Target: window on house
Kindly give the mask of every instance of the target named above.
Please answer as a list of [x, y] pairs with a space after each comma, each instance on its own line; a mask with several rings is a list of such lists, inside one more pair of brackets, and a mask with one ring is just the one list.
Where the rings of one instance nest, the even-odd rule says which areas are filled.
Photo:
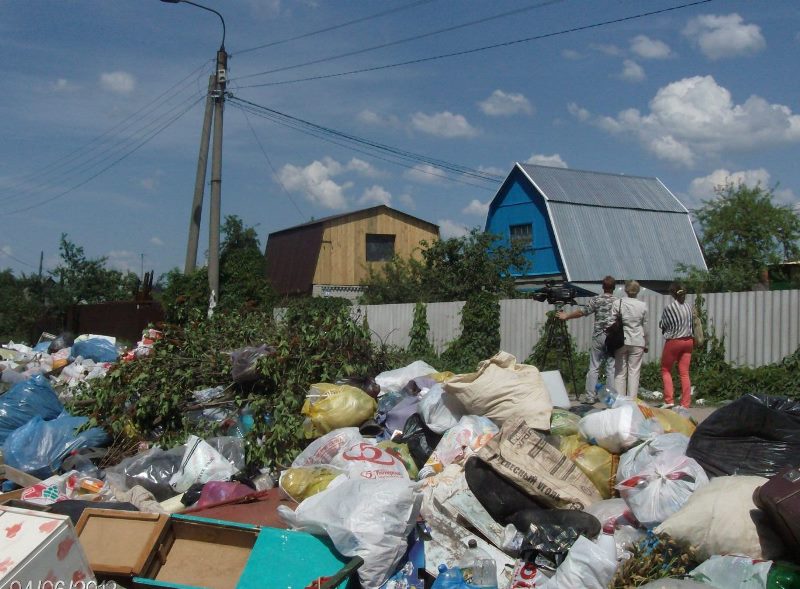
[[533, 244], [532, 224], [522, 224], [520, 225], [510, 225], [510, 240], [513, 245], [520, 245], [526, 247], [531, 247]]
[[366, 262], [372, 262], [387, 261], [391, 260], [395, 253], [394, 244], [395, 246], [395, 235], [385, 234], [366, 234]]

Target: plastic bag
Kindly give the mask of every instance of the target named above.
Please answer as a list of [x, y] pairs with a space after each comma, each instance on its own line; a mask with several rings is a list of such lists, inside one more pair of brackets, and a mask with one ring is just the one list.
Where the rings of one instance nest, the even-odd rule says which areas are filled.
[[123, 459], [118, 465], [105, 469], [106, 477], [115, 487], [121, 491], [129, 490], [138, 485], [152, 493], [157, 501], [161, 502], [172, 497], [176, 494], [169, 484], [170, 479], [179, 469], [185, 450], [183, 445], [166, 451], [158, 447], [149, 449], [134, 456]]
[[617, 462], [617, 458], [602, 447], [590, 444], [577, 435], [561, 437], [560, 451], [572, 460], [591, 481], [600, 493], [603, 499], [608, 499], [613, 495], [614, 477]]
[[415, 395], [409, 395], [402, 398], [387, 412], [383, 421], [385, 427], [390, 434], [396, 431], [401, 431], [409, 417], [417, 412], [420, 401], [420, 398]]
[[328, 433], [314, 441], [304, 450], [297, 457], [292, 464], [293, 467], [321, 464], [329, 464], [340, 452], [342, 448], [351, 446], [354, 442], [363, 440], [358, 428], [354, 427], [336, 429]]
[[442, 434], [449, 429], [456, 426], [459, 420], [463, 415], [463, 409], [457, 402], [453, 402], [445, 392], [442, 385], [437, 383], [429, 389], [427, 393], [421, 399], [417, 410], [429, 428], [436, 433]]
[[339, 428], [357, 426], [368, 420], [374, 415], [377, 405], [376, 401], [360, 389], [347, 385], [330, 385], [326, 383], [321, 383], [312, 386], [301, 413], [309, 418], [308, 425], [304, 427], [307, 437], [317, 437]]
[[638, 520], [647, 527], [653, 527], [661, 523], [678, 511], [695, 491], [708, 484], [708, 478], [700, 465], [692, 459], [684, 456], [655, 456], [650, 464], [637, 474], [622, 481], [616, 487]]
[[5, 461], [8, 465], [41, 478], [45, 478], [57, 472], [63, 460], [73, 451], [88, 447], [102, 447], [110, 442], [108, 435], [100, 428], [95, 427], [76, 434], [75, 430], [84, 425], [89, 419], [81, 416], [74, 417], [64, 413], [52, 420], [46, 422], [39, 416], [32, 418], [28, 423], [11, 433], [3, 444], [2, 449]]
[[696, 429], [696, 425], [687, 417], [680, 414], [673, 409], [664, 409], [652, 407], [650, 408], [656, 420], [660, 423], [665, 433], [680, 433], [690, 438]]
[[191, 435], [185, 445], [185, 452], [177, 472], [170, 478], [169, 483], [173, 490], [179, 493], [184, 492], [194, 483], [204, 483], [210, 481], [227, 481], [237, 472], [236, 468], [216, 450], [209, 444], [196, 436]]
[[360, 441], [344, 448], [332, 461], [332, 465], [338, 467], [347, 472], [349, 478], [362, 478], [368, 480], [409, 480], [409, 475], [401, 460], [396, 457], [394, 453], [385, 451], [378, 447], [364, 441]]
[[412, 491], [407, 481], [372, 481], [360, 479], [349, 479], [343, 476], [338, 478], [323, 492], [309, 498], [300, 504], [294, 512], [285, 506], [278, 506], [278, 513], [291, 527], [314, 533], [327, 533], [337, 550], [345, 556], [360, 556], [365, 560], [359, 571], [359, 576], [364, 589], [377, 589], [387, 580], [406, 552], [408, 535], [413, 531], [420, 505], [420, 496]]
[[551, 416], [550, 429], [551, 434], [559, 436], [569, 436], [577, 434], [580, 420], [579, 416], [569, 411], [558, 408], [554, 408]]
[[270, 355], [274, 353], [275, 349], [271, 346], [265, 344], [255, 347], [246, 346], [230, 353], [232, 364], [231, 375], [233, 380], [238, 383], [256, 381], [260, 376], [257, 371], [257, 362], [260, 357]]
[[699, 425], [691, 438], [686, 455], [693, 458], [712, 476], [733, 475], [756, 475], [770, 479], [800, 454], [800, 401], [764, 395], [748, 394], [727, 405], [716, 410]]
[[433, 453], [428, 459], [420, 473], [423, 478], [442, 471], [449, 464], [462, 461], [470, 454], [476, 452], [500, 431], [490, 419], [484, 417], [469, 415], [461, 418], [456, 426], [450, 429], [442, 436]]
[[241, 483], [236, 482], [210, 481], [203, 486], [198, 502], [197, 500], [195, 507], [200, 508], [225, 501], [233, 500], [254, 493], [253, 489]]
[[645, 441], [641, 444], [630, 449], [621, 456], [615, 479], [620, 482], [642, 472], [657, 459], [663, 461], [684, 456], [690, 439], [681, 433], [669, 433], [660, 435]]
[[582, 418], [579, 423], [579, 431], [590, 443], [601, 446], [613, 454], [620, 454], [626, 449], [644, 439], [663, 433], [663, 429], [655, 419], [646, 419], [638, 405], [630, 401], [622, 403], [615, 403], [613, 408], [589, 414]]
[[423, 467], [442, 437], [429, 429], [425, 424], [423, 418], [418, 414], [413, 414], [405, 423], [402, 434], [399, 438], [395, 438], [394, 441], [407, 444], [415, 463], [420, 470]]
[[396, 442], [389, 440], [385, 440], [375, 445], [379, 448], [391, 454], [401, 461], [405, 467], [410, 478], [415, 479], [418, 477], [419, 471], [414, 461], [407, 444]]
[[694, 569], [689, 575], [693, 579], [707, 584], [718, 589], [766, 589], [771, 562], [755, 562], [751, 559], [746, 557], [714, 555]]
[[115, 345], [107, 339], [98, 337], [73, 342], [71, 353], [74, 358], [81, 357], [92, 360], [99, 363], [104, 362], [116, 362], [119, 354]]
[[42, 375], [38, 375], [18, 383], [0, 397], [0, 444], [2, 444], [13, 431], [27, 423], [31, 419], [36, 416], [46, 420], [54, 419], [62, 413], [63, 407], [47, 378]]
[[245, 467], [245, 458], [244, 439], [234, 436], [223, 436], [221, 437], [209, 438], [205, 441], [234, 466], [236, 470], [243, 470]]
[[541, 587], [545, 589], [606, 589], [612, 581], [618, 565], [616, 559], [610, 556], [604, 549], [585, 537], [581, 536], [573, 544], [565, 560], [557, 569], [554, 576]]
[[389, 371], [385, 371], [379, 374], [375, 377], [375, 381], [380, 387], [382, 392], [399, 391], [410, 381], [416, 377], [430, 375], [438, 372], [437, 370], [423, 361], [417, 360], [407, 366]]
[[291, 499], [299, 503], [312, 496], [325, 490], [335, 478], [345, 473], [343, 470], [329, 465], [315, 465], [290, 468], [280, 474], [279, 485], [280, 489]]

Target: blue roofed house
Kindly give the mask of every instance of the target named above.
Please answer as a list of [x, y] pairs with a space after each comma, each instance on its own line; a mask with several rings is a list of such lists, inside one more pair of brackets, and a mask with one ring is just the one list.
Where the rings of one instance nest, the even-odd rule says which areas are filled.
[[517, 163], [490, 204], [485, 230], [500, 235], [505, 243], [520, 242], [526, 245], [526, 256], [531, 266], [525, 271], [510, 269], [520, 288], [530, 285], [539, 285], [548, 280], [569, 282], [584, 290], [599, 292], [599, 283], [605, 275], [613, 275], [618, 281], [634, 279], [653, 291], [665, 292], [675, 275], [678, 264], [707, 268], [687, 210], [659, 179]]

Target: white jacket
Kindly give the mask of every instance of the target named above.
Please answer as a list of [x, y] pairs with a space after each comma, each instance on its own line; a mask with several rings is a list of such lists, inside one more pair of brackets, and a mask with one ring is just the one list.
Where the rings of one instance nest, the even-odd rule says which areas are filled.
[[633, 346], [648, 347], [647, 322], [647, 304], [637, 299], [628, 297], [619, 300], [620, 302], [614, 304], [612, 315], [615, 318], [621, 307], [625, 344]]

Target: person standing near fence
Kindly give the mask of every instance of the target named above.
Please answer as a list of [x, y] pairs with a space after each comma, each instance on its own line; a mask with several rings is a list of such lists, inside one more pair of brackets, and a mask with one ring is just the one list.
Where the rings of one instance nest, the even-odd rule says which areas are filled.
[[670, 287], [670, 293], [674, 300], [671, 304], [664, 308], [660, 319], [659, 326], [665, 339], [665, 343], [661, 359], [661, 373], [664, 391], [664, 408], [672, 408], [674, 404], [674, 389], [672, 375], [672, 370], [677, 363], [681, 386], [681, 398], [680, 405], [685, 408], [689, 408], [691, 397], [691, 384], [689, 372], [693, 347], [693, 316], [691, 306], [685, 303], [686, 291], [683, 285], [679, 283], [672, 283]]
[[589, 368], [586, 375], [585, 386], [585, 393], [579, 398], [579, 402], [592, 404], [597, 401], [596, 389], [601, 365], [606, 362], [606, 384], [610, 386], [614, 379], [614, 364], [613, 359], [605, 350], [605, 329], [613, 320], [611, 311], [614, 301], [618, 300], [613, 295], [616, 282], [612, 276], [606, 276], [602, 282], [603, 293], [590, 299], [587, 306], [568, 313], [563, 311], [557, 313], [558, 319], [567, 320], [594, 314], [595, 318], [589, 360]]
[[637, 281], [631, 280], [626, 282], [625, 287], [627, 298], [619, 300], [619, 304], [614, 306], [611, 321], [613, 321], [617, 313], [621, 314], [624, 334], [624, 345], [615, 352], [615, 389], [620, 396], [633, 400], [637, 400], [641, 367], [644, 354], [648, 351], [648, 342], [647, 323], [648, 309], [646, 303], [637, 299], [641, 287]]

